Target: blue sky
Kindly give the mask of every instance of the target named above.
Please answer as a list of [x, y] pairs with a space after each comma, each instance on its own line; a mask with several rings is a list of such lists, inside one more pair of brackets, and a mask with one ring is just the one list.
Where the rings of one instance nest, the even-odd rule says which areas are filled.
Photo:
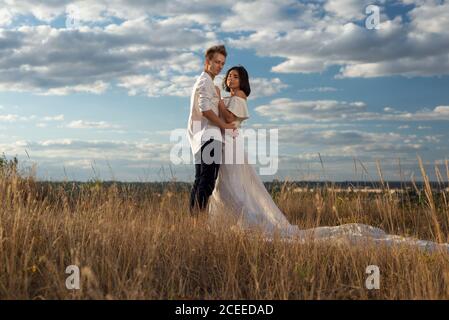
[[[448, 157], [449, 83], [449, 2], [433, 0], [395, 0], [365, 1], [361, 0], [279, 1], [196, 1], [103, 1], [82, 1], [0, 2], [0, 151], [9, 158], [16, 155], [25, 167], [36, 164], [38, 178], [52, 180], [86, 180], [95, 177], [106, 180], [141, 181], [165, 180], [170, 178], [170, 131], [187, 126], [190, 90], [202, 68], [204, 50], [212, 44], [225, 43], [229, 55], [224, 69], [240, 63], [249, 71], [253, 92], [248, 101], [251, 116], [245, 125], [249, 128], [279, 129], [279, 169], [275, 175], [261, 177], [265, 180], [279, 179], [304, 180], [364, 180], [377, 179], [376, 160], [381, 164], [385, 179], [400, 180], [398, 162], [400, 158], [404, 179], [420, 179], [417, 156], [421, 156], [432, 179], [435, 163], [444, 174]], [[376, 4], [380, 10], [379, 29], [367, 30], [365, 7]], [[193, 166], [186, 164], [171, 167], [178, 180], [189, 181], [193, 179]], [[67, 14], [78, 18], [75, 26], [66, 25]], [[360, 162], [368, 169], [369, 176], [363, 173]], [[323, 158], [325, 168], [323, 173], [318, 154]]]

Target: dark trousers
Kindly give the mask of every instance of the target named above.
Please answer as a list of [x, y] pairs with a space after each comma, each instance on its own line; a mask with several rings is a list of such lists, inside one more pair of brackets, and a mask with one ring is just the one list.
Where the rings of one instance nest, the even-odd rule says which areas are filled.
[[221, 161], [222, 147], [222, 143], [219, 141], [211, 139], [204, 143], [195, 157], [195, 180], [191, 191], [190, 200], [190, 211], [193, 215], [197, 208], [202, 211], [206, 208], [208, 200], [214, 189]]

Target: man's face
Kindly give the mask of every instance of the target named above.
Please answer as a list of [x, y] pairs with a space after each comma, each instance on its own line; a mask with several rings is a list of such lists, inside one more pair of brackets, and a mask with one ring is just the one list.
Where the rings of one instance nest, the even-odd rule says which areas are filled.
[[219, 53], [215, 53], [212, 59], [206, 59], [206, 67], [208, 72], [215, 76], [217, 76], [222, 70], [224, 66], [226, 60], [225, 56]]

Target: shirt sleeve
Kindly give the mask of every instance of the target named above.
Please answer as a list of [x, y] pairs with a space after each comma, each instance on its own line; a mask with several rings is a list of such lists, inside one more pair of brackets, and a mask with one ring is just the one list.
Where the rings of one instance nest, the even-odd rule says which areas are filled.
[[210, 86], [207, 80], [208, 79], [202, 78], [204, 79], [201, 79], [198, 85], [198, 95], [199, 93], [198, 102], [199, 108], [202, 112], [213, 109], [212, 108], [211, 104], [212, 98], [212, 94], [210, 90]]
[[249, 118], [249, 114], [246, 101], [243, 99], [239, 99], [234, 97], [230, 99], [228, 110], [233, 113], [236, 117], [243, 119], [247, 119]]

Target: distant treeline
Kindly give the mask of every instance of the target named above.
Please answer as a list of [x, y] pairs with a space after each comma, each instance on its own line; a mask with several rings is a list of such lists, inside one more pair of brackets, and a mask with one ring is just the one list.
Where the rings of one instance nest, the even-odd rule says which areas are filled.
[[[191, 187], [193, 183], [187, 182], [170, 181], [160, 182], [132, 182], [110, 181], [89, 181], [85, 182], [73, 181], [63, 181], [59, 182], [45, 181], [37, 181], [35, 184], [47, 187], [60, 187], [66, 190], [80, 189], [91, 186], [98, 186], [107, 187], [115, 184], [119, 189], [125, 189], [139, 192], [155, 192], [162, 193], [168, 188], [172, 191], [188, 191]], [[397, 189], [407, 189], [414, 190], [413, 182], [387, 181], [382, 182], [380, 181], [369, 182], [365, 181], [345, 181], [341, 182], [323, 181], [284, 181], [274, 180], [269, 182], [264, 182], [266, 189], [270, 192], [275, 192], [279, 191], [285, 186], [289, 188], [303, 188], [316, 189], [330, 187], [341, 189], [380, 189], [384, 188]], [[448, 188], [449, 182], [440, 183], [436, 182], [430, 182], [431, 188], [437, 190]], [[416, 187], [421, 190], [425, 187], [423, 182], [415, 182]]]

